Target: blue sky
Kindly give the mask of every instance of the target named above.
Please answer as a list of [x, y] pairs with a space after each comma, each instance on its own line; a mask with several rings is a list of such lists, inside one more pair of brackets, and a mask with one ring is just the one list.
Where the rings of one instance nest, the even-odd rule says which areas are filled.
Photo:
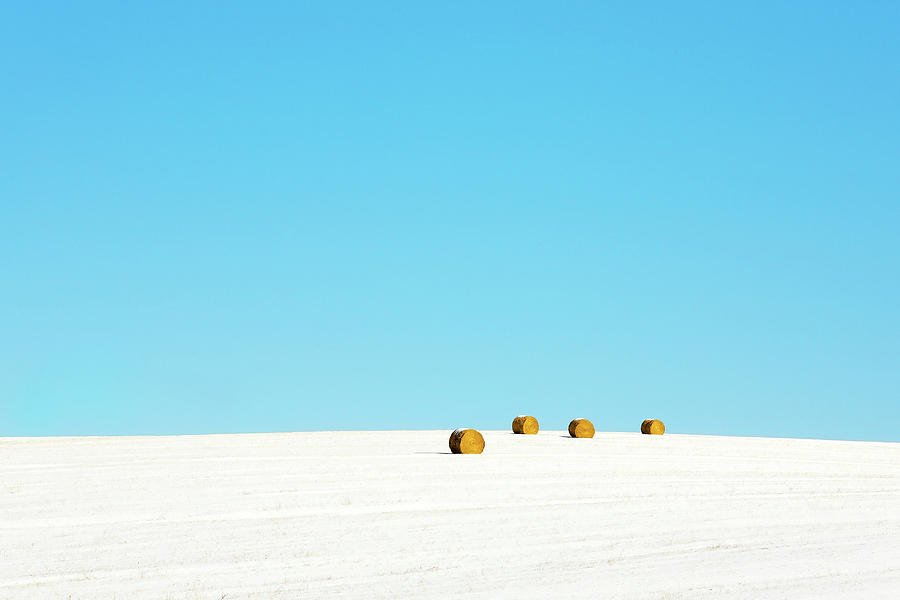
[[900, 77], [900, 9], [896, 3], [481, 3], [7, 3], [0, 12], [0, 435], [143, 434], [340, 429], [505, 429], [519, 412], [536, 415], [545, 429], [564, 429], [571, 417], [589, 416], [599, 430], [636, 431], [644, 417], [662, 418], [671, 432], [883, 440], [900, 440]]

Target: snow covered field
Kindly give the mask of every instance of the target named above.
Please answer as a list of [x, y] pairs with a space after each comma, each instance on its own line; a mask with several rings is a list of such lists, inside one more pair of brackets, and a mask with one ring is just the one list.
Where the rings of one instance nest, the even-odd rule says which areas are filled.
[[449, 455], [448, 431], [305, 433], [160, 437], [0, 439], [0, 598], [142, 599], [361, 598], [900, 598], [900, 444], [599, 432], [594, 439], [571, 439], [561, 431], [543, 431], [535, 437], [488, 430], [483, 455]]

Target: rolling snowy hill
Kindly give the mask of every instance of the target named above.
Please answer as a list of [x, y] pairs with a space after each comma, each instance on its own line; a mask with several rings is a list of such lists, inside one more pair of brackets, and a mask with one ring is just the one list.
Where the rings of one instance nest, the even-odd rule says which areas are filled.
[[487, 430], [483, 455], [450, 455], [447, 446], [448, 431], [342, 432], [156, 437], [63, 438], [0, 438], [0, 598], [142, 599], [337, 598], [900, 598], [900, 444], [598, 432], [594, 439], [571, 439], [561, 431], [543, 431], [535, 437]]

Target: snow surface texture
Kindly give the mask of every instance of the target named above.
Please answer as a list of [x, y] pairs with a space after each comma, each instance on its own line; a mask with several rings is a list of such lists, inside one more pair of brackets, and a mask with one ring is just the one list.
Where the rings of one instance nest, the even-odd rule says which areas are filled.
[[600, 432], [594, 439], [573, 439], [561, 431], [543, 431], [535, 437], [488, 431], [483, 455], [449, 455], [447, 431], [306, 433], [156, 437], [0, 439], [0, 598], [33, 599], [446, 598], [900, 598], [900, 444]]

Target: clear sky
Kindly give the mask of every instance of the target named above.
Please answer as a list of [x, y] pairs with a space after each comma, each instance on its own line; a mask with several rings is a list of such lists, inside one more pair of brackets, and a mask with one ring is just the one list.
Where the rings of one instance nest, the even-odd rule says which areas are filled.
[[590, 417], [598, 430], [637, 431], [643, 418], [661, 418], [671, 432], [900, 441], [900, 6], [896, 2], [602, 2], [41, 3], [20, 1], [0, 5], [0, 435], [141, 434], [347, 429], [506, 429], [519, 412], [537, 415], [544, 429], [564, 429], [571, 417]]

